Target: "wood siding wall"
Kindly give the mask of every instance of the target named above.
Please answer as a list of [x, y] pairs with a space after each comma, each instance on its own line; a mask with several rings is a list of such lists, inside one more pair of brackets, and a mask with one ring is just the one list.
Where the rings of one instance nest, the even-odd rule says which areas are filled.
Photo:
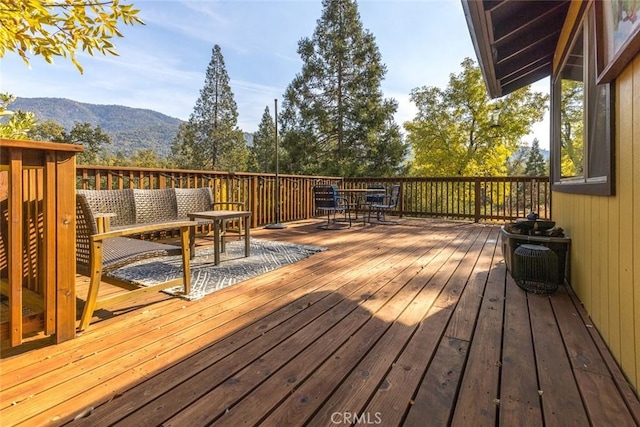
[[633, 386], [638, 392], [640, 385], [640, 55], [617, 78], [615, 84], [615, 182], [616, 194], [612, 197], [600, 197], [553, 192], [553, 218], [572, 236], [571, 265], [571, 284]]

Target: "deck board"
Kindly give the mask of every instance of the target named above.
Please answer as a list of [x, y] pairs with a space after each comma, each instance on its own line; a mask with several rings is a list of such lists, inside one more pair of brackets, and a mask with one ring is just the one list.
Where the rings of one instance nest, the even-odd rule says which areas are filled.
[[589, 425], [586, 410], [581, 399], [579, 389], [575, 379], [551, 305], [550, 298], [542, 296], [531, 296], [528, 300], [533, 341], [536, 355], [536, 366], [545, 424], [562, 426], [569, 425]]
[[476, 326], [469, 350], [469, 354], [453, 416], [452, 425], [466, 426], [471, 425], [492, 425], [496, 423], [499, 400], [499, 382], [501, 367], [500, 353], [502, 342], [502, 332], [504, 305], [504, 286], [505, 266], [500, 257], [493, 257]]
[[[293, 359], [287, 360], [288, 363], [280, 365], [278, 360], [267, 368], [269, 372], [278, 370], [241, 402], [225, 413], [226, 407], [214, 406], [222, 400], [227, 404], [243, 379], [237, 375], [233, 377], [236, 381], [232, 389], [220, 387], [169, 421], [167, 425], [180, 425], [190, 421], [199, 424], [210, 422], [223, 415], [221, 425], [256, 424], [264, 414], [269, 412], [278, 401], [286, 397], [295, 386], [309, 375], [317, 365], [328, 358], [344, 344], [358, 339], [362, 330], [371, 333], [371, 329], [377, 329], [381, 326], [376, 317], [379, 316], [393, 323], [398, 312], [409, 303], [411, 298], [402, 294], [406, 284], [419, 271], [419, 266], [413, 269], [407, 268], [398, 274], [391, 269], [384, 280], [373, 280], [358, 291], [364, 293], [358, 304], [349, 299], [343, 301], [344, 310], [348, 310], [348, 315], [335, 319], [337, 313], [334, 309], [328, 317], [328, 325], [322, 325], [316, 320], [312, 326], [325, 334], [320, 337], [305, 330], [300, 332], [303, 339], [292, 344], [284, 341], [282, 352], [290, 356], [290, 349], [297, 349], [303, 347], [307, 341], [312, 341], [311, 345]], [[258, 367], [248, 366], [242, 374], [247, 373], [253, 374], [265, 368], [262, 362]], [[404, 301], [396, 302], [396, 298], [403, 298]], [[244, 383], [255, 384], [252, 380]], [[442, 256], [443, 251], [436, 256]], [[215, 410], [221, 411], [216, 415]], [[409, 261], [414, 264], [414, 260]]]
[[[2, 425], [72, 425], [76, 426], [139, 425], [325, 425], [365, 422], [387, 425], [566, 425], [637, 424], [640, 404], [570, 289], [563, 288], [551, 297], [525, 294], [506, 276], [496, 225], [401, 218], [399, 225], [357, 225], [345, 230], [318, 230], [321, 219], [290, 224], [284, 230], [253, 230], [252, 236], [329, 247], [328, 251], [227, 288], [196, 301], [186, 301], [157, 293], [96, 312], [91, 326], [78, 338], [57, 345], [37, 337], [16, 349], [2, 348], [0, 406]], [[77, 278], [78, 297], [86, 291], [86, 278]]]
[[507, 425], [536, 426], [543, 424], [539, 392], [535, 364], [535, 356], [531, 331], [529, 327], [529, 315], [526, 295], [518, 289], [512, 278], [508, 276], [506, 291], [505, 317], [504, 324], [504, 336], [502, 360], [502, 369], [500, 393], [500, 420]]

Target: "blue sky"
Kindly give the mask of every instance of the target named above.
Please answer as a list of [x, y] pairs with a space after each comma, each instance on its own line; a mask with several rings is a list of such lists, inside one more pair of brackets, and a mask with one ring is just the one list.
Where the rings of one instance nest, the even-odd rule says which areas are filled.
[[[85, 73], [80, 74], [69, 60], [59, 59], [52, 65], [34, 56], [29, 69], [17, 55], [9, 53], [0, 62], [0, 90], [21, 97], [59, 97], [95, 104], [115, 104], [155, 110], [170, 116], [187, 120], [204, 84], [205, 73], [214, 44], [220, 45], [239, 113], [238, 126], [247, 133], [256, 131], [266, 105], [272, 113], [276, 98], [280, 109], [284, 90], [303, 66], [297, 51], [298, 41], [304, 37], [311, 37], [322, 10], [321, 0], [285, 0], [169, 1], [133, 0], [146, 26], [121, 26], [124, 38], [114, 40], [120, 56], [91, 56], [81, 53], [79, 57]], [[416, 108], [409, 100], [409, 93], [414, 88], [424, 86], [446, 87], [450, 74], [461, 72], [460, 64], [465, 57], [476, 58], [459, 0], [359, 0], [358, 5], [363, 26], [373, 33], [388, 71], [382, 86], [385, 97], [395, 98], [400, 105], [395, 120], [400, 124], [414, 118]], [[529, 142], [535, 135], [544, 149], [548, 147], [548, 119], [534, 128], [534, 134], [524, 139]], [[547, 79], [534, 85], [535, 90], [548, 91]]]

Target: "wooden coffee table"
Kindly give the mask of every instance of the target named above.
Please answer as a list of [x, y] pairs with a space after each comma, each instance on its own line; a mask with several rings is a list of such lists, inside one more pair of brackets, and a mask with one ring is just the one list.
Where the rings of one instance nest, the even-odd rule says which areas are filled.
[[[187, 215], [190, 220], [203, 219], [212, 220], [214, 227], [214, 264], [219, 266], [221, 247], [224, 252], [224, 242], [221, 238], [220, 232], [223, 221], [233, 219], [238, 219], [242, 221], [244, 226], [245, 250], [245, 257], [250, 257], [250, 225], [249, 220], [251, 215], [251, 211], [221, 210], [214, 210], [210, 211], [206, 211], [190, 213]], [[191, 258], [195, 257], [195, 227], [191, 227], [190, 232], [190, 238]]]

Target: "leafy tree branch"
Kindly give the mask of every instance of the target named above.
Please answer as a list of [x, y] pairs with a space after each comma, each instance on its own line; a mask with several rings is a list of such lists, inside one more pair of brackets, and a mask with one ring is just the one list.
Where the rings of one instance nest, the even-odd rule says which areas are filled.
[[55, 57], [69, 58], [79, 71], [84, 72], [75, 54], [80, 49], [92, 55], [96, 52], [102, 54], [118, 55], [112, 40], [115, 37], [123, 37], [117, 25], [121, 23], [126, 25], [145, 24], [138, 16], [139, 10], [135, 9], [132, 4], [122, 4], [117, 0], [108, 1], [74, 0], [44, 1], [38, 0], [7, 0], [0, 3], [0, 59], [7, 51], [17, 53], [28, 66], [31, 54], [39, 55], [52, 64]]

